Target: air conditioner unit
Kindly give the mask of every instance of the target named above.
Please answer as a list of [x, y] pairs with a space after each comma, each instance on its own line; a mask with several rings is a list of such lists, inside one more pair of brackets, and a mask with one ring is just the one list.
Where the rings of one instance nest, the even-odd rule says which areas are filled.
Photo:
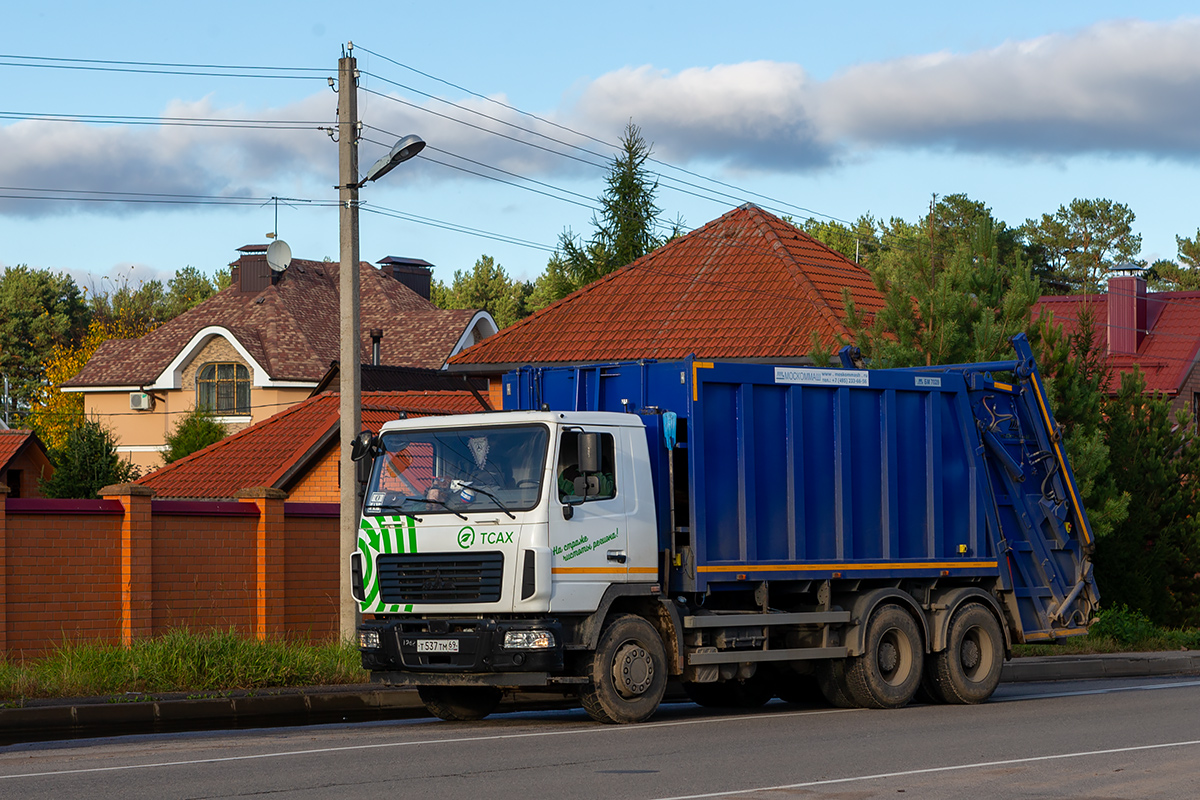
[[145, 392], [131, 392], [129, 397], [131, 410], [142, 411], [149, 411], [153, 409], [154, 404], [154, 400], [153, 396]]

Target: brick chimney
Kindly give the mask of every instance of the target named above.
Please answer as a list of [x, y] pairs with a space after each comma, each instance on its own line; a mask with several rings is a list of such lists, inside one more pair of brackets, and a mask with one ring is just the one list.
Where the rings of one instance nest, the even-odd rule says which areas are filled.
[[1110, 353], [1136, 354], [1147, 333], [1147, 301], [1146, 282], [1142, 277], [1135, 275], [1111, 277], [1108, 283], [1107, 309], [1108, 313], [1108, 348]]
[[385, 273], [389, 272], [397, 280], [422, 297], [427, 300], [431, 300], [432, 264], [424, 260], [402, 257], [388, 256], [378, 262], [384, 269]]

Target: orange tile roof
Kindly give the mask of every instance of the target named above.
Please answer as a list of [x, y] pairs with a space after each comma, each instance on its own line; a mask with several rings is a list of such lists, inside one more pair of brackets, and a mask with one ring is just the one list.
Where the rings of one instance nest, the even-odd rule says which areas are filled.
[[2, 429], [0, 433], [0, 470], [6, 468], [10, 461], [22, 452], [30, 442], [37, 441], [32, 430], [20, 430]]
[[[229, 498], [240, 489], [265, 486], [280, 488], [330, 445], [335, 446], [339, 420], [338, 393], [327, 392], [299, 403], [273, 416], [141, 478], [136, 482], [155, 490], [159, 497], [182, 498]], [[376, 432], [384, 422], [396, 419], [402, 412], [412, 416], [466, 413], [483, 410], [475, 396], [469, 391], [402, 391], [364, 393], [362, 399], [362, 427]]]
[[[150, 385], [201, 329], [211, 326], [225, 327], [274, 380], [319, 381], [339, 355], [339, 264], [295, 259], [276, 285], [269, 285], [254, 294], [232, 286], [139, 339], [105, 341], [79, 373], [63, 384], [68, 387]], [[370, 329], [383, 329], [381, 361], [385, 364], [440, 369], [473, 318], [475, 310], [441, 310], [383, 271], [363, 261], [360, 265], [361, 291], [361, 352], [371, 353]], [[248, 269], [249, 255], [236, 262]]]
[[[1130, 371], [1136, 363], [1147, 381], [1147, 390], [1174, 395], [1180, 391], [1200, 353], [1200, 291], [1154, 293], [1147, 293], [1147, 331], [1136, 354], [1109, 354], [1109, 363], [1118, 371], [1111, 379], [1109, 391], [1114, 393], [1119, 388], [1120, 372]], [[1062, 325], [1065, 333], [1072, 334], [1078, 327], [1080, 311], [1086, 305], [1090, 308], [1099, 345], [1107, 350], [1108, 294], [1081, 296], [1046, 296], [1041, 298], [1031, 311], [1035, 320], [1052, 313], [1054, 321]]]
[[451, 364], [461, 367], [534, 363], [574, 363], [647, 358], [670, 359], [694, 354], [700, 358], [798, 360], [811, 350], [813, 332], [826, 348], [835, 344], [839, 335], [848, 337], [842, 291], [847, 289], [860, 313], [872, 314], [884, 304], [866, 270], [784, 221], [752, 205], [745, 205], [667, 244], [451, 358]]

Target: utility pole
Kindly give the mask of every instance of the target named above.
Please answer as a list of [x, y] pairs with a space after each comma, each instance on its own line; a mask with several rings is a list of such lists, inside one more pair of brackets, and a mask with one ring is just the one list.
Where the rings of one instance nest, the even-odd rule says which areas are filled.
[[[356, 61], [350, 54], [339, 59], [338, 82], [339, 207], [340, 266], [339, 271], [340, 311], [340, 444], [339, 467], [340, 499], [340, 541], [338, 566], [340, 592], [339, 632], [343, 640], [355, 640], [360, 615], [350, 589], [350, 559], [357, 546], [357, 485], [355, 464], [351, 459], [351, 444], [361, 428], [360, 320], [358, 144], [357, 77]], [[352, 42], [347, 52], [352, 53]]]

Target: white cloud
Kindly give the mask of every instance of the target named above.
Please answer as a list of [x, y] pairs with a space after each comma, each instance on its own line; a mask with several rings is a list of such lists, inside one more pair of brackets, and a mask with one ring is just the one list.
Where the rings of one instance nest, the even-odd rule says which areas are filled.
[[[966, 54], [938, 53], [854, 66], [824, 81], [813, 80], [799, 64], [762, 61], [687, 69], [674, 74], [647, 66], [613, 71], [579, 88], [572, 103], [541, 116], [613, 142], [629, 119], [640, 125], [658, 157], [681, 165], [696, 160], [722, 163], [732, 168], [787, 172], [826, 168], [875, 149], [935, 149], [1013, 157], [1065, 157], [1082, 153], [1200, 161], [1200, 19], [1166, 23], [1117, 21]], [[163, 110], [163, 117], [304, 121], [303, 130], [232, 127], [110, 126], [29, 120], [0, 127], [0, 186], [212, 195], [333, 197], [337, 147], [316, 126], [333, 124], [336, 98], [325, 89], [299, 102], [279, 108], [218, 108], [208, 99], [175, 103]], [[603, 146], [478, 98], [455, 101], [467, 111], [430, 100], [416, 104], [369, 84], [359, 98], [365, 140], [361, 152], [363, 170], [401, 135], [418, 131], [431, 145], [425, 156], [405, 166], [407, 181], [469, 180], [471, 176], [433, 163], [434, 159], [486, 171], [446, 155], [451, 152], [516, 173], [549, 181], [595, 169], [547, 151], [565, 149], [553, 139], [569, 140], [601, 153]], [[64, 212], [70, 204], [0, 198], [0, 214], [30, 217]], [[139, 205], [78, 203], [94, 210], [131, 214]], [[605, 158], [575, 151], [574, 156], [595, 163]]]

